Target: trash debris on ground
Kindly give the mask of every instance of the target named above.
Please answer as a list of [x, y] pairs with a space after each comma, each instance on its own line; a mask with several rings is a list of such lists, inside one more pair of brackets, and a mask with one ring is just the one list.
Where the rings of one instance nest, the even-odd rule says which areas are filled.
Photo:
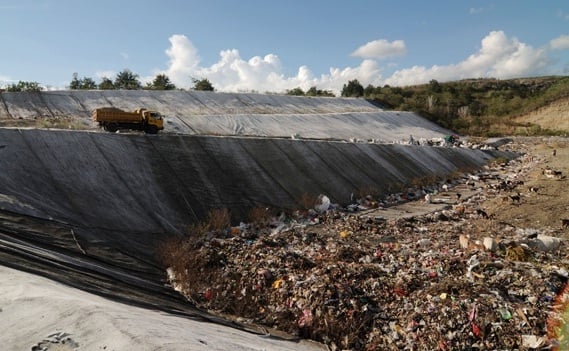
[[[565, 241], [544, 230], [516, 228], [480, 214], [480, 203], [485, 197], [502, 196], [498, 188], [516, 187], [508, 177], [511, 173], [521, 178], [527, 170], [519, 160], [511, 164], [513, 171], [500, 173], [490, 169], [466, 177], [463, 184], [442, 184], [438, 191], [445, 194], [461, 186], [475, 189], [472, 197], [455, 199], [459, 206], [418, 216], [393, 219], [375, 215], [365, 216], [366, 211], [390, 206], [401, 200], [401, 193], [377, 201], [368, 196], [358, 201], [357, 205], [339, 209], [325, 195], [321, 195], [313, 212], [278, 217], [267, 227], [246, 227], [243, 223], [238, 231], [221, 231], [194, 246], [184, 271], [169, 270], [172, 284], [197, 306], [225, 316], [239, 316], [239, 320], [259, 324], [324, 343], [332, 350], [521, 350], [552, 348], [556, 342], [551, 331], [560, 312], [554, 307], [569, 278], [569, 258]], [[416, 200], [426, 205], [434, 201], [438, 193], [432, 191], [428, 197], [418, 196]], [[240, 233], [254, 231], [255, 235], [244, 237]]]

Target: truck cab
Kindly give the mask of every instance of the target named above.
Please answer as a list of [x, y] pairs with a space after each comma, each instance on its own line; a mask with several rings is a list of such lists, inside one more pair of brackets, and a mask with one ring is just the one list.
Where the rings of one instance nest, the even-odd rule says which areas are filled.
[[155, 133], [159, 131], [164, 129], [163, 124], [163, 116], [159, 113], [155, 111], [147, 111], [147, 129], [146, 129], [148, 133]]
[[160, 130], [164, 130], [163, 123], [163, 116], [158, 112], [144, 109], [140, 109], [136, 111], [142, 115], [145, 122], [145, 127], [144, 129], [146, 133], [153, 134], [157, 133]]

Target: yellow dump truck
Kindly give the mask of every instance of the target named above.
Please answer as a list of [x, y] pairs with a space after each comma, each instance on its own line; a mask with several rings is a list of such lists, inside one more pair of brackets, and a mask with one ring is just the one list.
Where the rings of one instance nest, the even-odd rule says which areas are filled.
[[150, 134], [156, 134], [158, 131], [163, 129], [163, 117], [160, 113], [142, 108], [131, 112], [124, 111], [120, 109], [112, 107], [94, 109], [92, 116], [93, 121], [98, 122], [99, 126], [110, 132], [115, 132], [119, 129], [125, 129], [142, 130]]

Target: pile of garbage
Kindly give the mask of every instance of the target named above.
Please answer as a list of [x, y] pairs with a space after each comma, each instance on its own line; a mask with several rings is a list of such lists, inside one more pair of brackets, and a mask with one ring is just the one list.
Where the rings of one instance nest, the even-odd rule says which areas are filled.
[[485, 195], [477, 194], [455, 206], [421, 216], [386, 220], [361, 205], [349, 209], [334, 207], [327, 198], [321, 197], [313, 210], [270, 217], [267, 221], [207, 232], [174, 246], [184, 253], [171, 256], [169, 274], [172, 285], [198, 307], [226, 316], [236, 316], [240, 322], [252, 323], [324, 343], [332, 350], [506, 350], [552, 349], [560, 345], [562, 338], [559, 334], [567, 325], [563, 315], [568, 293], [565, 289], [569, 277], [566, 244], [553, 231], [517, 228], [481, 215], [478, 204]]

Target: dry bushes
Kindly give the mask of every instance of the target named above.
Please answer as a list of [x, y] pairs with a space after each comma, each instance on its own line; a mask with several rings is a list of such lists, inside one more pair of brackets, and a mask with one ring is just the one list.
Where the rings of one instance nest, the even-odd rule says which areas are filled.
[[185, 294], [192, 292], [188, 298], [194, 301], [198, 297], [194, 295], [196, 291], [201, 291], [203, 286], [208, 283], [209, 277], [216, 272], [217, 268], [222, 264], [223, 258], [216, 254], [216, 251], [203, 246], [206, 240], [206, 235], [210, 235], [213, 237], [223, 237], [227, 235], [227, 230], [230, 226], [231, 222], [231, 218], [230, 211], [226, 209], [215, 209], [209, 212], [206, 221], [194, 224], [188, 227], [188, 236], [183, 238], [177, 237], [173, 237], [165, 241], [158, 247], [157, 252], [158, 259], [164, 266], [168, 268], [170, 275], [170, 279], [174, 281], [175, 288]]
[[304, 210], [313, 209], [317, 203], [318, 199], [319, 198], [315, 195], [306, 193], [303, 193], [298, 201], [302, 210]]
[[272, 216], [270, 209], [265, 207], [257, 207], [250, 209], [248, 213], [248, 219], [250, 223], [256, 223], [260, 225], [263, 225], [268, 224]]
[[207, 231], [217, 231], [226, 229], [230, 226], [231, 222], [231, 215], [229, 209], [215, 209], [210, 211], [207, 217], [206, 221], [207, 227]]

